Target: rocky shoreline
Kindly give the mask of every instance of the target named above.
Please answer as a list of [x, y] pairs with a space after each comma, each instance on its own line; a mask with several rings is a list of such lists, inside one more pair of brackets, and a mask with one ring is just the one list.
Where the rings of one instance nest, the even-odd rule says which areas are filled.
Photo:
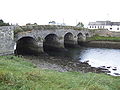
[[75, 60], [70, 58], [65, 57], [53, 56], [55, 57], [51, 56], [50, 56], [47, 54], [41, 54], [38, 56], [24, 56], [24, 58], [27, 58], [25, 59], [33, 63], [38, 67], [43, 69], [47, 69], [54, 70], [62, 72], [71, 71], [81, 72], [85, 73], [88, 72], [103, 73], [108, 73], [109, 71], [103, 68], [99, 68], [91, 67], [91, 65], [90, 65], [86, 62], [80, 62], [79, 60]]

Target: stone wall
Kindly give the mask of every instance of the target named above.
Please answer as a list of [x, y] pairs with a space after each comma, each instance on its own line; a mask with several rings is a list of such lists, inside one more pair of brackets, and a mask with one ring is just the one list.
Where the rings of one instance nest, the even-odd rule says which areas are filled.
[[12, 26], [3, 26], [1, 27], [0, 28], [0, 55], [13, 54], [14, 52], [14, 35], [13, 31], [14, 27]]

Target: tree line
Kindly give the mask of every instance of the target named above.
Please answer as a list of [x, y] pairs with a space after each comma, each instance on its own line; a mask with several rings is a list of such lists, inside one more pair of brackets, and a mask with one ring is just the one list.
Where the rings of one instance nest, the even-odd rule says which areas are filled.
[[5, 23], [1, 18], [0, 21], [0, 26], [10, 26], [10, 24], [9, 23]]

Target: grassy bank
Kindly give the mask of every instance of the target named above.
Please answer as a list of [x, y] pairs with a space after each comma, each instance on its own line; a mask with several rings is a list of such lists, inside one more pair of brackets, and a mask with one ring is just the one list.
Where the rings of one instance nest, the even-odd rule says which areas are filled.
[[87, 38], [87, 40], [97, 40], [102, 41], [100, 40], [105, 41], [120, 41], [120, 37], [110, 37], [98, 36], [95, 36]]
[[88, 73], [70, 72], [60, 72], [49, 70], [45, 70], [39, 69], [34, 65], [29, 62], [26, 61], [22, 58], [17, 57], [13, 56], [0, 56], [0, 90], [120, 90], [120, 77], [115, 77], [102, 74]]

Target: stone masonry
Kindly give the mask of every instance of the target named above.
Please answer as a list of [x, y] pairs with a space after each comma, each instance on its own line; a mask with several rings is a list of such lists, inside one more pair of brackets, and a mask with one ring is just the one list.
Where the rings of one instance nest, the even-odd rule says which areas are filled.
[[[73, 35], [73, 39], [75, 42], [76, 44], [78, 39], [81, 40], [80, 37], [81, 39], [81, 35], [79, 34], [82, 34], [82, 39], [84, 39], [88, 36], [85, 36], [88, 34], [89, 36], [87, 37], [90, 37], [94, 35], [107, 36], [116, 37], [120, 37], [120, 33], [112, 32], [111, 32], [107, 30], [87, 30], [89, 29], [85, 30], [75, 30], [71, 28], [64, 28], [66, 27], [62, 28], [64, 27], [60, 28], [62, 27], [56, 28], [55, 29], [51, 26], [45, 26], [41, 28], [39, 28], [35, 26], [34, 27], [32, 26], [30, 27], [26, 26], [28, 30], [24, 30], [23, 32], [19, 32], [14, 35], [14, 30], [15, 30], [17, 29], [13, 26], [4, 26], [0, 27], [0, 55], [13, 54], [15, 49], [16, 48], [14, 48], [18, 40], [19, 40], [24, 37], [31, 37], [37, 41], [38, 46], [43, 47], [43, 43], [45, 39], [45, 37], [49, 35], [50, 34], [55, 34], [58, 38], [60, 40], [58, 40], [63, 47], [64, 47], [64, 38], [67, 33], [71, 33]], [[50, 28], [51, 27], [53, 28]], [[48, 29], [49, 28], [51, 29]]]
[[15, 27], [11, 26], [3, 26], [1, 27], [0, 28], [0, 55], [13, 54], [14, 52], [14, 37], [13, 28]]

